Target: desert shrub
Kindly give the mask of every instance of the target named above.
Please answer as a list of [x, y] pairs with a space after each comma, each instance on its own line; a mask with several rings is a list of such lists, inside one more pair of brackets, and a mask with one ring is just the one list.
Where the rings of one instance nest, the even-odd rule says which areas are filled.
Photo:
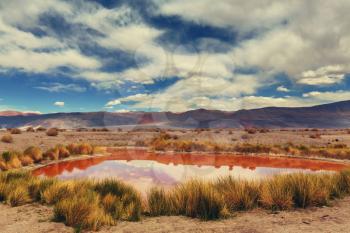
[[258, 130], [255, 128], [246, 128], [243, 130], [249, 134], [256, 134]]
[[131, 221], [137, 221], [141, 218], [142, 206], [141, 198], [139, 193], [132, 187], [120, 181], [112, 179], [105, 179], [107, 180], [100, 181], [95, 184], [94, 190], [101, 195], [105, 202], [105, 204], [110, 203], [107, 199], [114, 199], [111, 195], [115, 196], [117, 201], [109, 208], [107, 208], [113, 212], [109, 212], [113, 217]]
[[104, 225], [114, 225], [115, 222], [111, 216], [106, 213], [99, 205], [99, 196], [95, 193], [91, 191], [87, 191], [81, 195], [74, 195], [70, 197], [61, 200], [55, 205], [54, 210], [54, 216], [57, 221], [61, 221], [68, 225], [80, 230], [82, 229], [97, 230]]
[[12, 206], [18, 206], [23, 205], [30, 202], [31, 200], [28, 191], [25, 187], [20, 186], [15, 188], [14, 189], [9, 191], [7, 199], [7, 202]]
[[312, 139], [320, 139], [321, 138], [321, 134], [315, 133], [317, 134], [311, 134], [309, 137]]
[[57, 180], [56, 179], [48, 178], [35, 178], [37, 179], [33, 179], [29, 182], [28, 187], [29, 196], [35, 201], [44, 201], [42, 196], [45, 191], [52, 185], [55, 183], [57, 183]]
[[10, 133], [11, 131], [11, 134], [21, 134], [21, 130], [17, 128], [12, 128], [14, 129], [11, 129]]
[[3, 152], [1, 156], [1, 159], [4, 163], [4, 169], [2, 170], [7, 170], [11, 169], [20, 168], [22, 166], [21, 162], [18, 157], [19, 157], [20, 153], [15, 151], [5, 151], [7, 152]]
[[32, 127], [28, 127], [26, 130], [26, 132], [35, 132], [34, 128]]
[[54, 148], [57, 150], [58, 150], [58, 154], [60, 159], [65, 158], [71, 157], [69, 156], [71, 155], [70, 152], [65, 146], [61, 145], [58, 145]]
[[57, 136], [59, 131], [58, 130], [57, 128], [49, 128], [51, 129], [47, 130], [46, 135], [49, 136]]
[[1, 141], [5, 143], [12, 143], [13, 141], [13, 137], [10, 135], [4, 135], [3, 137], [2, 135]]
[[38, 132], [45, 132], [46, 130], [47, 129], [43, 127], [39, 127], [35, 130]]
[[237, 180], [230, 176], [222, 178], [215, 182], [215, 186], [218, 191], [223, 197], [226, 204], [230, 211], [237, 211], [248, 210], [252, 209], [257, 206], [259, 198], [259, 190], [260, 186], [259, 182], [248, 181], [244, 180]]
[[76, 155], [79, 154], [79, 145], [75, 143], [71, 143], [73, 144], [70, 144], [66, 147], [72, 155]]
[[78, 152], [79, 152], [78, 154], [84, 155], [88, 155], [93, 154], [93, 146], [88, 143], [83, 143], [79, 145], [78, 148]]
[[30, 147], [29, 147], [25, 150], [24, 150], [23, 154], [26, 155], [30, 156], [36, 163], [41, 161], [43, 158], [43, 153], [41, 149], [38, 147], [32, 146]]
[[179, 214], [194, 218], [199, 218], [203, 220], [212, 220], [220, 218], [225, 217], [226, 209], [225, 204], [220, 194], [216, 191], [214, 186], [210, 183], [206, 183], [202, 181], [195, 180], [191, 180], [183, 184], [178, 185], [173, 191], [172, 198], [174, 198], [174, 202]]
[[47, 188], [43, 193], [42, 196], [42, 201], [47, 204], [51, 205], [55, 204], [61, 200], [66, 199], [75, 194], [79, 191], [79, 189], [76, 184], [72, 181], [66, 181], [64, 182], [58, 182], [54, 183]]
[[21, 162], [22, 166], [26, 166], [30, 165], [34, 163], [34, 161], [30, 156], [23, 154], [19, 155], [18, 157]]
[[284, 210], [292, 208], [293, 204], [293, 197], [291, 187], [288, 186], [287, 180], [285, 176], [277, 176], [272, 179], [264, 181], [263, 183], [260, 192], [261, 203], [263, 207], [274, 210]]
[[60, 152], [58, 148], [52, 148], [48, 150], [43, 154], [43, 157], [46, 159], [54, 160], [58, 160], [59, 158], [59, 154]]
[[168, 193], [162, 188], [153, 187], [149, 192], [148, 191], [147, 198], [149, 213], [152, 216], [168, 216], [173, 215], [177, 212], [174, 200], [171, 198], [171, 194]]

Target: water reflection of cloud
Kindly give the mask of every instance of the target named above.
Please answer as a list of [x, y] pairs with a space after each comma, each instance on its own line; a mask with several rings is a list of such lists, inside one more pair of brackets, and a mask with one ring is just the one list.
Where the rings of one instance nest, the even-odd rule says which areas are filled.
[[341, 169], [344, 165], [326, 162], [296, 159], [244, 156], [220, 155], [216, 156], [212, 155], [180, 154], [155, 154], [142, 151], [135, 151], [132, 157], [128, 156], [131, 152], [126, 154], [122, 151], [113, 153], [111, 157], [99, 157], [76, 161], [68, 161], [51, 165], [35, 170], [34, 174], [38, 175], [57, 176], [62, 179], [77, 179], [86, 177], [93, 178], [107, 178], [114, 177], [134, 185], [143, 193], [153, 186], [158, 186], [169, 187], [192, 178], [200, 178], [208, 180], [230, 175], [230, 176], [241, 179], [258, 179], [273, 176], [271, 175], [299, 172], [303, 172], [310, 173], [337, 170]]

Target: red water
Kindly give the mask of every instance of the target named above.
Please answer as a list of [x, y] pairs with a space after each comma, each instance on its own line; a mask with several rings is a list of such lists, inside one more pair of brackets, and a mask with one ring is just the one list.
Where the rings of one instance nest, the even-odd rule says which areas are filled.
[[193, 177], [208, 178], [213, 178], [228, 175], [243, 178], [259, 178], [283, 173], [302, 172], [309, 172], [307, 173], [330, 171], [339, 171], [348, 167], [347, 165], [339, 163], [315, 160], [261, 156], [218, 154], [166, 154], [152, 153], [141, 150], [131, 150], [109, 149], [111, 156], [99, 157], [95, 157], [79, 160], [62, 162], [37, 169], [33, 173], [38, 176], [58, 177], [64, 179], [71, 179], [87, 177], [94, 178], [98, 178], [115, 177], [137, 186], [142, 190], [147, 189], [154, 185], [172, 186], [173, 185]]

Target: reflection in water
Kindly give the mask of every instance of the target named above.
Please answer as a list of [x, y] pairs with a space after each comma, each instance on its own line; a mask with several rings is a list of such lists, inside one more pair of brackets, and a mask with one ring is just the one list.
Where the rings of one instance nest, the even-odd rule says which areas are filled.
[[230, 175], [234, 177], [245, 179], [255, 179], [282, 173], [301, 172], [339, 171], [347, 167], [343, 164], [321, 161], [290, 158], [277, 158], [258, 156], [237, 155], [193, 154], [164, 154], [150, 153], [143, 150], [114, 150], [110, 149], [111, 156], [101, 157], [97, 157], [80, 160], [63, 162], [46, 166], [33, 171], [34, 175], [41, 176], [58, 177], [62, 179], [73, 179], [86, 177], [93, 178], [102, 178], [115, 177], [134, 185], [142, 191], [146, 191], [152, 186], [157, 185], [168, 187], [192, 178], [196, 178], [211, 179], [223, 176]]

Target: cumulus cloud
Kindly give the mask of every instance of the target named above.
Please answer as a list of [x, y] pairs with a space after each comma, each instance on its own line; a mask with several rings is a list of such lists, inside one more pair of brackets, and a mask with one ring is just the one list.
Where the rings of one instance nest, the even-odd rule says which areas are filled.
[[64, 107], [65, 106], [65, 102], [60, 101], [56, 101], [54, 104], [54, 106], [60, 107]]

